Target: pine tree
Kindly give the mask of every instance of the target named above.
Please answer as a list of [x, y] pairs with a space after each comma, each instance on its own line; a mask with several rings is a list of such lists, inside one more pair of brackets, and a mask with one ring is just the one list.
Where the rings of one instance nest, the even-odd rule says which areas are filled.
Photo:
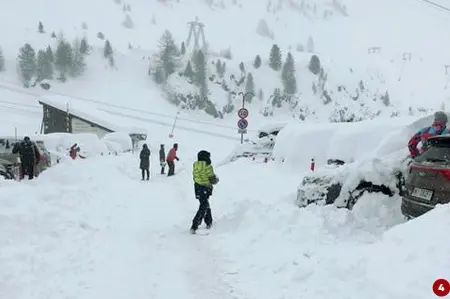
[[316, 75], [320, 74], [321, 70], [321, 64], [318, 56], [316, 55], [312, 55], [310, 59], [310, 61], [308, 67], [312, 74]]
[[192, 79], [194, 78], [194, 72], [192, 68], [190, 60], [189, 60], [184, 71], [184, 76], [189, 78]]
[[59, 76], [58, 79], [64, 82], [67, 78], [67, 76], [72, 67], [73, 61], [73, 57], [72, 46], [67, 42], [63, 39], [60, 39], [57, 48], [55, 55], [55, 67], [58, 72], [59, 72]]
[[245, 73], [245, 67], [243, 62], [240, 62], [239, 66], [239, 70], [240, 69], [242, 73]]
[[86, 38], [84, 37], [83, 37], [80, 42], [79, 48], [79, 52], [84, 55], [87, 54], [88, 54], [89, 48], [89, 46]]
[[5, 59], [3, 53], [2, 48], [0, 48], [0, 72], [5, 70]]
[[281, 51], [278, 45], [274, 44], [273, 45], [270, 52], [270, 59], [269, 64], [272, 69], [276, 71], [280, 70], [282, 66], [282, 62]]
[[245, 97], [245, 100], [249, 102], [250, 103], [255, 94], [255, 88], [254, 79], [252, 73], [248, 73], [246, 80], [245, 91], [245, 93], [251, 93]]
[[46, 53], [44, 50], [39, 50], [37, 54], [36, 76], [36, 80], [39, 82], [45, 79], [46, 79], [45, 69], [45, 65], [46, 65], [48, 61]]
[[220, 78], [223, 78], [225, 74], [226, 67], [226, 63], [221, 61], [220, 58], [216, 64], [216, 71]]
[[45, 33], [44, 28], [44, 27], [41, 21], [40, 20], [38, 27], [38, 32], [41, 33]]
[[185, 44], [186, 43], [182, 42], [181, 47], [181, 55], [184, 55], [186, 52]]
[[391, 105], [390, 100], [390, 98], [388, 93], [386, 90], [386, 93], [382, 96], [381, 97], [383, 104], [388, 107]]
[[160, 51], [158, 57], [158, 65], [163, 68], [166, 75], [166, 79], [175, 72], [178, 66], [180, 53], [178, 49], [171, 33], [167, 29], [162, 36], [159, 41], [159, 45]]
[[216, 69], [216, 73], [220, 76], [221, 71], [222, 67], [222, 63], [220, 59], [218, 59], [215, 65]]
[[281, 90], [278, 88], [276, 88], [273, 93], [272, 96], [272, 104], [275, 108], [276, 107], [280, 108], [282, 103], [282, 99]]
[[194, 55], [193, 64], [195, 73], [194, 77], [194, 81], [196, 84], [200, 89], [200, 95], [201, 99], [199, 100], [203, 101], [207, 99], [208, 90], [207, 85], [207, 67], [206, 60], [205, 56], [201, 50], [197, 51], [199, 52], [194, 53]]
[[223, 62], [221, 68], [221, 78], [223, 78], [225, 74], [226, 70], [226, 62]]
[[104, 57], [106, 58], [110, 57], [113, 53], [113, 50], [111, 45], [109, 41], [110, 40], [106, 40], [105, 42], [104, 49]]
[[54, 57], [52, 48], [49, 46], [47, 46], [46, 51], [47, 60], [52, 63], [54, 62]]
[[77, 39], [76, 39], [73, 44], [72, 51], [72, 61], [70, 69], [70, 74], [72, 77], [76, 77], [80, 76], [84, 73], [86, 66], [83, 53], [81, 53], [81, 43], [82, 42]]
[[259, 101], [263, 101], [264, 97], [264, 94], [262, 89], [259, 89], [258, 96]]
[[22, 81], [25, 87], [29, 87], [31, 79], [32, 79], [36, 72], [36, 53], [30, 44], [26, 43], [20, 50], [18, 58], [18, 67]]
[[286, 60], [283, 66], [282, 73], [282, 81], [284, 88], [284, 92], [289, 95], [294, 95], [297, 91], [297, 86], [295, 74], [295, 65], [293, 57], [291, 53], [289, 52], [287, 56]]
[[166, 75], [164, 70], [163, 68], [158, 66], [152, 76], [153, 79], [155, 83], [160, 84], [164, 83], [166, 79]]
[[45, 63], [43, 67], [44, 80], [45, 79], [51, 80], [53, 79], [54, 71], [54, 67], [52, 61], [49, 59], [53, 57], [49, 57], [48, 53], [46, 51], [45, 56]]
[[253, 65], [255, 69], [258, 69], [261, 65], [261, 59], [260, 55], [256, 55]]

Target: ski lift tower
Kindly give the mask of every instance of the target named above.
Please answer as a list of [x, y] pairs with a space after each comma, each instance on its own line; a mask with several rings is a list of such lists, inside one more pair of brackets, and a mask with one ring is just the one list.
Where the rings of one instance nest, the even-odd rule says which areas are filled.
[[[199, 22], [199, 18], [197, 17], [196, 16], [195, 21], [191, 22], [188, 23], [189, 27], [190, 27], [189, 32], [186, 43], [186, 47], [187, 49], [190, 45], [192, 37], [194, 38], [194, 43], [193, 50], [195, 51], [199, 50], [203, 50], [203, 52], [207, 52], [207, 45], [204, 30], [205, 25], [203, 23]], [[202, 43], [200, 48], [200, 38]]]

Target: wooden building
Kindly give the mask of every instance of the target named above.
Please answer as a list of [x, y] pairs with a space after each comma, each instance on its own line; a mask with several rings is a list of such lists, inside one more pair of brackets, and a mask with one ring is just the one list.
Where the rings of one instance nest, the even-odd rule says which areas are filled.
[[[85, 106], [86, 110], [90, 110], [91, 113], [87, 113], [79, 109], [71, 109], [73, 102], [66, 101], [71, 98], [57, 96], [56, 98], [41, 98], [39, 101], [43, 108], [43, 118], [41, 124], [41, 134], [58, 133], [90, 133], [95, 134], [100, 138], [104, 137], [106, 134], [119, 131], [118, 126], [111, 124], [115, 121], [109, 122], [104, 120], [98, 116], [99, 114], [106, 115], [109, 119], [114, 117], [102, 111], [97, 111], [93, 112], [92, 110], [97, 108]], [[133, 148], [139, 141], [146, 140], [147, 135], [145, 130], [138, 129], [133, 131], [126, 130], [132, 140]]]

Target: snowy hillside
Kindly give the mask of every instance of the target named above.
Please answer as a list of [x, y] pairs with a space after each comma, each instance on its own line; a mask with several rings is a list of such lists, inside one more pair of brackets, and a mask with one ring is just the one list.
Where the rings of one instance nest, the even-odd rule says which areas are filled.
[[[235, 121], [235, 111], [241, 100], [233, 94], [253, 88], [255, 95], [251, 104], [251, 113], [279, 118], [289, 117], [323, 121], [350, 121], [377, 116], [408, 115], [440, 108], [448, 100], [447, 83], [444, 65], [448, 63], [448, 45], [442, 42], [442, 36], [448, 36], [446, 12], [431, 5], [409, 0], [382, 1], [334, 0], [311, 1], [307, 0], [251, 1], [230, 0], [186, 1], [167, 1], [111, 0], [60, 2], [49, 0], [27, 1], [25, 14], [23, 2], [7, 3], [7, 9], [0, 10], [0, 31], [5, 38], [0, 45], [5, 61], [4, 69], [0, 74], [0, 86], [23, 86], [17, 71], [16, 59], [22, 46], [28, 42], [36, 52], [51, 47], [55, 56], [60, 34], [71, 44], [78, 37], [77, 50], [83, 36], [89, 45], [86, 57], [70, 59], [84, 59], [85, 71], [75, 70], [63, 84], [56, 80], [60, 68], [55, 61], [51, 91], [84, 97], [145, 110], [174, 113], [178, 95], [200, 94], [199, 88], [188, 83], [185, 76], [180, 76], [185, 70], [194, 45], [194, 38], [188, 43], [189, 23], [197, 19], [205, 25], [204, 31], [207, 45], [207, 103], [182, 106], [205, 110], [210, 114]], [[165, 30], [169, 30], [179, 50], [184, 42], [187, 53], [178, 58], [177, 68], [164, 84], [156, 84], [152, 78], [157, 69], [154, 56], [161, 50], [158, 43]], [[274, 71], [269, 66], [269, 54], [274, 43], [280, 47], [282, 64], [290, 51], [294, 61], [294, 73], [297, 88], [293, 93], [274, 101], [273, 95], [277, 87], [282, 95], [286, 88], [281, 81], [283, 70]], [[312, 54], [317, 55], [324, 70], [315, 76], [308, 68]], [[218, 59], [226, 63], [226, 70], [222, 76], [216, 72]], [[105, 56], [104, 48], [107, 39], [112, 46], [112, 53]], [[261, 56], [261, 67], [254, 68], [255, 55]], [[253, 75], [254, 87], [248, 86], [249, 72]], [[242, 61], [244, 72], [239, 68]], [[33, 73], [33, 83], [37, 76]]]

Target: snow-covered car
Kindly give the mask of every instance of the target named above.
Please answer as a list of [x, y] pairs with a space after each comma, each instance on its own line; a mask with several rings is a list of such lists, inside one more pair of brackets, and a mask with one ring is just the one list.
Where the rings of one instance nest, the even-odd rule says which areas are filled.
[[336, 159], [330, 159], [329, 164], [325, 166], [318, 171], [305, 176], [302, 181], [297, 190], [297, 197], [296, 201], [298, 206], [303, 207], [313, 203], [320, 205], [334, 204], [338, 207], [352, 209], [359, 198], [366, 192], [371, 193], [376, 192], [391, 197], [395, 195], [403, 196], [404, 187], [404, 180], [409, 160], [399, 153], [400, 155], [391, 158], [375, 159], [344, 164], [342, 160]]
[[0, 157], [0, 177], [3, 177], [4, 179], [11, 180], [15, 179], [16, 175], [16, 167], [18, 167], [17, 164], [12, 162], [8, 160], [2, 159]]
[[254, 158], [258, 157], [267, 158], [271, 157], [272, 152], [275, 145], [276, 138], [279, 132], [285, 127], [287, 123], [272, 123], [266, 125], [259, 128], [254, 137], [250, 139], [246, 139], [244, 143], [237, 146], [233, 152], [227, 160], [233, 162], [239, 158], [246, 157], [252, 157]]
[[405, 178], [410, 161], [407, 146], [408, 139], [421, 128], [432, 124], [433, 114], [419, 119], [410, 117], [378, 121], [368, 121], [356, 123], [297, 125], [288, 126], [281, 131], [277, 138], [277, 142], [273, 154], [276, 160], [282, 160], [286, 166], [295, 169], [302, 167], [306, 170], [313, 157], [316, 162], [315, 171], [306, 174], [297, 188], [297, 197], [296, 202], [301, 208], [310, 204], [326, 205], [331, 204], [351, 210], [359, 198], [366, 192], [377, 192], [383, 195], [400, 199], [404, 191]]

